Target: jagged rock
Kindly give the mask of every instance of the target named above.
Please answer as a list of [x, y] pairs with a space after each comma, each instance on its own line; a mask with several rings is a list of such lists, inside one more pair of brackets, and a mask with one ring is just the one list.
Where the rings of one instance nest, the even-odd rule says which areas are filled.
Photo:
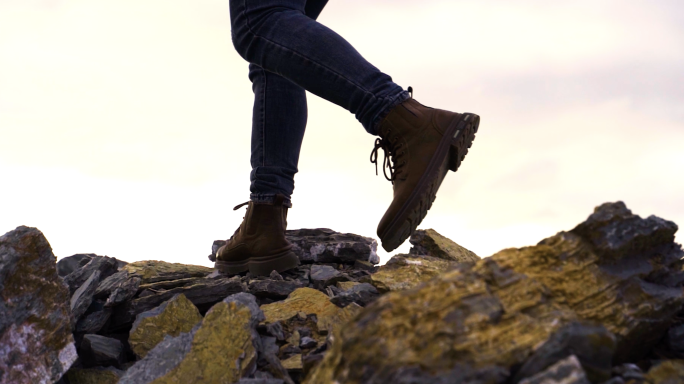
[[276, 281], [280, 281], [284, 280], [281, 274], [280, 275], [277, 271], [273, 270], [270, 274], [269, 277], [270, 280]]
[[88, 334], [83, 337], [79, 351], [79, 355], [86, 366], [114, 366], [118, 367], [124, 360], [124, 352], [123, 345], [120, 340], [95, 334]]
[[623, 380], [634, 380], [638, 382], [642, 382], [645, 381], [645, 376], [642, 370], [636, 364], [626, 363], [615, 367], [614, 366], [612, 371], [614, 375], [618, 376]]
[[298, 355], [294, 355], [287, 359], [283, 361], [282, 362], [282, 366], [289, 371], [300, 371], [303, 369], [302, 360], [302, 356], [303, 355], [299, 354]]
[[243, 378], [238, 381], [237, 384], [284, 384], [284, 381], [280, 379], [270, 378]]
[[666, 338], [667, 338], [666, 342], [669, 348], [674, 351], [679, 352], [684, 352], [684, 324], [669, 329]]
[[449, 239], [441, 235], [432, 229], [425, 230], [416, 230], [409, 240], [413, 246], [408, 253], [414, 255], [425, 255], [444, 259], [459, 262], [469, 262], [474, 263], [481, 259], [479, 256]]
[[270, 304], [262, 305], [261, 308], [264, 314], [266, 324], [280, 322], [286, 330], [295, 331], [289, 323], [301, 313], [305, 319], [307, 315], [315, 315], [317, 320], [316, 328], [319, 333], [327, 334], [344, 323], [358, 313], [360, 307], [356, 305], [351, 305], [344, 308], [340, 308], [330, 302], [329, 297], [320, 291], [310, 288], [299, 288], [292, 293], [287, 299]]
[[260, 347], [260, 338], [256, 330], [257, 324], [264, 319], [263, 314], [257, 305], [255, 297], [246, 293], [239, 293], [228, 297], [211, 308], [202, 321], [190, 333], [182, 333], [176, 337], [167, 337], [138, 362], [126, 371], [118, 384], [169, 383], [182, 383], [186, 384], [203, 383], [235, 383], [241, 378], [253, 374], [256, 368], [257, 352]]
[[255, 280], [249, 283], [248, 288], [248, 292], [260, 298], [281, 299], [285, 298], [296, 289], [302, 287], [301, 283], [292, 281], [274, 280], [267, 279], [265, 280]]
[[64, 276], [64, 282], [68, 285], [71, 296], [95, 271], [99, 271], [101, 280], [106, 278], [117, 272], [118, 268], [118, 264], [115, 258], [104, 256], [95, 256], [84, 266], [74, 271], [65, 277]]
[[524, 378], [533, 376], [559, 361], [573, 355], [578, 359], [591, 382], [601, 382], [607, 380], [611, 377], [612, 359], [615, 347], [615, 337], [602, 326], [597, 326], [572, 322], [557, 331], [530, 356], [514, 377], [513, 384]]
[[81, 368], [73, 368], [68, 372], [67, 377], [69, 381], [69, 384], [117, 384], [124, 372], [113, 367], [96, 367], [94, 368], [89, 368], [85, 369]]
[[[378, 383], [391, 382], [400, 378], [456, 382], [454, 367], [461, 365], [465, 370], [459, 374], [491, 375], [491, 383], [502, 383], [506, 378], [497, 374], [521, 365], [561, 327], [577, 320], [601, 324], [617, 338], [613, 363], [639, 360], [664, 336], [684, 302], [682, 287], [670, 287], [671, 279], [664, 284], [660, 277], [681, 272], [683, 251], [673, 240], [672, 224], [657, 218], [642, 219], [620, 209], [620, 203], [601, 205], [580, 230], [560, 233], [542, 241], [537, 246], [504, 250], [474, 264], [462, 263], [414, 288], [383, 295], [344, 326], [323, 361], [307, 378], [306, 384], [338, 382], [353, 383]], [[372, 278], [383, 272], [383, 267]]]
[[182, 294], [177, 294], [169, 300], [163, 303], [158, 307], [152, 310], [141, 313], [137, 316], [130, 332], [129, 343], [133, 352], [140, 358], [144, 356], [168, 335], [175, 337], [182, 333], [190, 332], [192, 329], [202, 318], [197, 308]]
[[650, 369], [646, 375], [646, 378], [650, 384], [679, 384], [684, 383], [684, 360], [668, 360]]
[[146, 284], [163, 281], [168, 281], [196, 277], [205, 277], [213, 272], [213, 269], [206, 267], [194, 265], [188, 265], [176, 263], [170, 263], [162, 261], [149, 260], [147, 261], [141, 261], [128, 264], [121, 269], [131, 274], [136, 274], [142, 278], [141, 284]]
[[305, 349], [309, 349], [314, 348], [318, 345], [317, 341], [312, 338], [308, 336], [305, 336], [301, 338], [299, 345], [300, 348]]
[[[281, 361], [278, 357], [279, 352], [279, 348], [276, 342], [276, 337], [261, 337], [261, 347], [258, 365], [262, 370], [266, 369], [269, 373], [269, 378], [273, 378], [273, 377], [284, 380], [288, 384], [294, 384], [292, 379], [286, 368], [282, 365]], [[257, 377], [256, 372], [254, 377]]]
[[99, 270], [95, 270], [89, 277], [73, 294], [70, 301], [70, 306], [74, 322], [84, 314], [93, 301], [93, 297], [96, 289], [99, 283], [101, 274]]
[[356, 260], [354, 263], [354, 268], [360, 270], [372, 272], [376, 271], [377, 267], [376, 265], [367, 261], [360, 260]]
[[101, 280], [95, 293], [95, 299], [107, 299], [113, 290], [118, 286], [123, 283], [128, 279], [129, 275], [128, 271], [119, 271]]
[[341, 282], [337, 282], [336, 286], [339, 290], [343, 292], [346, 291], [355, 286], [361, 284], [361, 283], [353, 281], [339, 281]]
[[60, 277], [64, 277], [68, 275], [74, 271], [86, 265], [93, 258], [98, 256], [95, 254], [76, 254], [71, 256], [60, 259], [57, 263], [57, 271]]
[[77, 359], [76, 351], [71, 331], [71, 317], [69, 305], [69, 292], [56, 270], [56, 259], [48, 242], [40, 231], [35, 228], [20, 226], [0, 237], [0, 331], [0, 383], [24, 384], [51, 383], [58, 380]]
[[378, 271], [370, 276], [370, 282], [381, 293], [392, 291], [402, 290], [414, 287], [439, 275], [447, 271], [459, 263], [434, 257], [399, 254], [394, 256], [384, 265], [380, 267]]
[[357, 260], [367, 261], [373, 264], [379, 264], [379, 258], [377, 255], [377, 243], [374, 239], [353, 234], [349, 234], [339, 233], [329, 229], [323, 228], [319, 229], [306, 229], [290, 230], [286, 231], [286, 237], [294, 246], [293, 250], [299, 257], [302, 262], [307, 263], [345, 263], [352, 264]]
[[339, 307], [345, 307], [351, 303], [355, 303], [363, 307], [364, 307], [374, 301], [379, 296], [379, 292], [373, 285], [366, 283], [362, 283], [352, 286], [329, 300]]
[[100, 301], [94, 301], [83, 316], [77, 322], [75, 330], [76, 333], [96, 333], [105, 327], [110, 317], [112, 312], [111, 308], [104, 307], [104, 302]]
[[524, 380], [519, 383], [521, 384], [590, 384], [590, 382], [587, 378], [577, 357], [571, 354], [569, 357], [559, 361], [546, 369], [546, 370]]
[[132, 323], [137, 315], [143, 312], [148, 311], [160, 305], [177, 294], [182, 293], [202, 312], [229, 295], [245, 291], [245, 288], [238, 276], [230, 279], [200, 279], [195, 285], [176, 288], [147, 296], [138, 298], [115, 307], [111, 319], [109, 329], [120, 329]]
[[341, 281], [349, 280], [348, 276], [344, 275], [336, 269], [330, 266], [326, 265], [317, 265], [315, 264], [311, 266], [310, 278], [315, 288], [321, 290], [328, 286], [333, 285], [338, 282]]
[[142, 280], [140, 277], [134, 275], [130, 276], [125, 280], [116, 285], [111, 291], [110, 295], [109, 295], [105, 304], [106, 307], [112, 307], [127, 301], [133, 298], [138, 291]]

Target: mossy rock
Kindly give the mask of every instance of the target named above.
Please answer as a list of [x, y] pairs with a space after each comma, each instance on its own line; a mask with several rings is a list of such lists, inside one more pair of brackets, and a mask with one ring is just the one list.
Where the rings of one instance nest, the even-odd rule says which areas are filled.
[[653, 384], [679, 384], [684, 383], [684, 360], [669, 360], [663, 362], [656, 366], [650, 369], [646, 375], [646, 379]]
[[150, 260], [126, 264], [121, 270], [129, 273], [138, 275], [142, 278], [141, 285], [162, 281], [175, 280], [196, 277], [204, 277], [213, 272], [212, 268], [201, 266], [176, 263], [170, 263], [162, 261]]
[[112, 367], [103, 368], [97, 367], [99, 368], [82, 369], [84, 368], [73, 368], [66, 374], [70, 384], [117, 384], [123, 373], [123, 372]]
[[443, 236], [433, 229], [416, 230], [409, 240], [413, 246], [410, 251], [410, 254], [425, 255], [458, 262], [469, 262], [473, 263], [479, 261], [480, 257], [473, 252], [461, 246], [450, 239]]
[[434, 257], [399, 254], [394, 256], [384, 265], [380, 267], [378, 271], [370, 276], [370, 283], [375, 286], [378, 291], [382, 293], [407, 289], [415, 287], [455, 267], [458, 263], [451, 261]]

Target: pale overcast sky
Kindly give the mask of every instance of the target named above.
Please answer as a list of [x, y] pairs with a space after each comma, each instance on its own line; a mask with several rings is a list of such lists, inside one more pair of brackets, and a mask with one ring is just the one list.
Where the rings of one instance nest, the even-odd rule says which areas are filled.
[[[571, 2], [479, 0], [475, 1], [331, 0], [319, 19], [348, 40], [369, 60], [405, 88], [413, 85], [416, 100], [435, 107], [481, 114], [481, 129], [460, 171], [448, 175], [422, 228], [432, 228], [484, 257], [506, 247], [530, 245], [561, 230], [573, 228], [603, 202], [622, 200], [639, 216], [655, 214], [684, 226], [684, 5], [679, 1], [596, 0]], [[227, 0], [0, 0], [0, 234], [25, 224], [43, 230], [58, 257], [86, 251], [130, 261], [154, 259], [207, 265], [212, 240], [230, 237], [245, 213], [231, 208], [249, 198], [249, 146], [253, 97], [245, 63], [232, 48]], [[324, 227], [374, 237], [377, 224], [391, 200], [392, 187], [367, 161], [374, 142], [350, 113], [309, 93], [309, 118], [288, 228]], [[392, 254], [409, 251], [407, 242]], [[390, 256], [380, 251], [383, 262]]]

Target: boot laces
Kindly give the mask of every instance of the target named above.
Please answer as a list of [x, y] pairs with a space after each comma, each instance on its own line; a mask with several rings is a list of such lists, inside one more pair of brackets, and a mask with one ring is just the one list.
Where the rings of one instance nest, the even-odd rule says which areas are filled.
[[[399, 144], [391, 142], [389, 139], [381, 138], [376, 139], [374, 148], [371, 153], [370, 158], [370, 162], [375, 164], [376, 171], [376, 175], [378, 175], [378, 150], [383, 149], [383, 173], [386, 179], [394, 183], [397, 174], [401, 172], [400, 166], [404, 164], [397, 162]], [[389, 175], [388, 177], [387, 170], [389, 170]]]
[[[238, 205], [233, 208], [234, 211], [239, 209], [240, 208], [249, 204], [249, 201], [246, 202]], [[228, 240], [230, 240], [240, 231], [242, 224], [235, 230], [235, 231]], [[246, 216], [244, 217], [243, 218], [243, 222], [244, 220]]]

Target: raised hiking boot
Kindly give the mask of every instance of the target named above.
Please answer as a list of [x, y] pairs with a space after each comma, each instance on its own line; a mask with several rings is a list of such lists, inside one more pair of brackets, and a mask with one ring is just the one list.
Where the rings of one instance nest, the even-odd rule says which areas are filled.
[[378, 225], [377, 233], [385, 250], [392, 251], [402, 244], [416, 229], [427, 213], [436, 197], [436, 193], [448, 171], [456, 171], [467, 153], [474, 139], [479, 126], [480, 116], [470, 113], [456, 113], [424, 106], [411, 97], [392, 109], [379, 125], [379, 137], [371, 154], [371, 162], [375, 163], [377, 174], [378, 149], [384, 149], [383, 170], [385, 177], [393, 183], [394, 197], [392, 202]]
[[224, 274], [231, 275], [239, 274], [248, 271], [254, 275], [268, 276], [273, 270], [280, 272], [294, 268], [299, 264], [299, 259], [292, 250], [292, 244], [288, 242], [285, 236], [287, 212], [288, 208], [284, 204], [284, 195], [277, 195], [273, 204], [248, 202], [235, 206], [234, 211], [247, 204], [247, 211], [242, 223], [231, 238], [221, 247], [216, 252], [215, 268]]

